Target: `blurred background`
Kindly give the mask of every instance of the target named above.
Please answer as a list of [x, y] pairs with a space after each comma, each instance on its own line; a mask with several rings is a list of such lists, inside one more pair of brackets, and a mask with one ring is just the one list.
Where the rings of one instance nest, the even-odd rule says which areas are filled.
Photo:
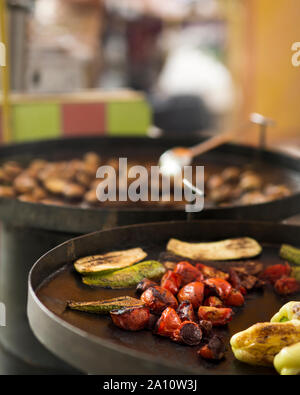
[[[300, 27], [297, 19], [300, 11], [299, 0], [166, 0], [1, 0], [3, 11], [6, 2], [6, 13], [1, 22], [7, 24], [3, 39], [7, 47], [7, 67], [2, 69], [2, 86], [4, 93], [1, 114], [1, 142], [22, 141], [63, 136], [94, 135], [182, 135], [209, 134], [236, 127], [254, 111], [274, 119], [277, 125], [268, 131], [268, 143], [295, 151], [300, 138], [299, 134], [300, 114], [298, 107], [298, 96], [300, 80], [300, 68], [292, 65], [292, 44], [300, 38]], [[258, 131], [246, 128], [240, 142], [256, 145], [258, 141]]]

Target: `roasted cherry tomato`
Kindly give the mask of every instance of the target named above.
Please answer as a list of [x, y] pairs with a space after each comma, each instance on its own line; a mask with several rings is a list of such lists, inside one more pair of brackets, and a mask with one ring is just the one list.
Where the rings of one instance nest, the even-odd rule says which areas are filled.
[[192, 304], [193, 308], [197, 308], [202, 304], [204, 293], [204, 285], [202, 282], [196, 281], [198, 282], [193, 282], [186, 285], [180, 290], [177, 296], [179, 302], [189, 301]]
[[213, 336], [209, 341], [209, 343], [205, 345], [198, 351], [198, 355], [205, 359], [210, 360], [219, 360], [223, 358], [225, 354], [225, 345], [223, 341], [220, 337], [216, 336]]
[[181, 321], [178, 315], [174, 309], [170, 307], [167, 307], [163, 312], [160, 318], [158, 319], [154, 332], [159, 335], [164, 336], [171, 337], [176, 329], [180, 327], [181, 323]]
[[244, 298], [243, 294], [239, 291], [234, 289], [232, 289], [231, 293], [227, 296], [225, 300], [225, 304], [228, 306], [242, 306], [244, 303]]
[[120, 328], [130, 331], [138, 331], [146, 328], [148, 324], [150, 313], [148, 308], [141, 306], [143, 307], [125, 308], [111, 311], [110, 313], [113, 323]]
[[215, 296], [211, 296], [209, 297], [204, 301], [204, 305], [206, 306], [215, 307], [224, 307], [223, 302], [217, 297]]
[[136, 291], [139, 294], [143, 293], [146, 290], [151, 287], [159, 285], [153, 281], [150, 280], [146, 278], [145, 278], [137, 284]]
[[188, 262], [182, 261], [184, 262], [179, 262], [176, 266], [173, 273], [177, 273], [181, 275], [182, 279], [181, 287], [182, 286], [183, 286], [194, 281], [200, 281], [204, 278], [202, 274], [196, 267], [192, 265]]
[[267, 267], [261, 275], [261, 278], [265, 280], [270, 281], [273, 285], [279, 279], [284, 276], [289, 276], [291, 272], [291, 268], [289, 264], [285, 263], [286, 264], [278, 264], [271, 266]]
[[220, 308], [204, 306], [200, 306], [198, 312], [198, 317], [200, 322], [202, 320], [211, 321], [213, 326], [220, 326], [225, 325], [232, 320], [233, 312], [231, 308]]
[[182, 321], [196, 321], [196, 318], [192, 304], [188, 301], [184, 301], [183, 303], [182, 301], [177, 309], [177, 312], [179, 316]]
[[213, 267], [205, 265], [201, 263], [197, 263], [199, 264], [196, 264], [196, 268], [203, 274], [204, 278], [214, 278], [212, 277], [222, 278], [226, 280], [230, 277], [229, 276], [228, 274], [217, 269]]
[[142, 294], [140, 299], [145, 305], [145, 306], [149, 308], [152, 313], [157, 314], [161, 314], [163, 310], [167, 307], [171, 307], [175, 309], [178, 307], [178, 303], [176, 299], [172, 293], [166, 289], [159, 286], [155, 286], [149, 288]]
[[231, 284], [227, 281], [221, 278], [212, 278], [204, 280], [204, 283], [210, 293], [212, 292], [217, 294], [222, 300], [226, 299], [227, 297], [230, 293], [232, 289], [232, 288]]
[[164, 275], [161, 280], [161, 287], [166, 289], [170, 291], [171, 293], [175, 295], [177, 294], [179, 290], [181, 285], [182, 279], [181, 275], [170, 270], [168, 270]]
[[295, 293], [300, 291], [300, 284], [295, 278], [289, 277], [282, 277], [276, 281], [274, 286], [277, 293], [281, 295], [287, 295]]
[[229, 281], [233, 288], [239, 291], [244, 295], [248, 292], [247, 291], [245, 287], [241, 284], [241, 280], [237, 272], [232, 268], [230, 268], [229, 271], [229, 277], [228, 281]]
[[193, 346], [200, 344], [200, 343], [202, 339], [202, 332], [198, 324], [194, 322], [190, 321], [185, 321], [173, 332], [172, 339], [173, 340], [177, 342]]

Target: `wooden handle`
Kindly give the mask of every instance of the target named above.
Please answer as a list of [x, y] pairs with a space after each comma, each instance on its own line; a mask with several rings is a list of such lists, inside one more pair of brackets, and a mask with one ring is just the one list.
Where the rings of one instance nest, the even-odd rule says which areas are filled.
[[237, 132], [238, 131], [226, 131], [206, 141], [195, 146], [190, 148], [190, 155], [194, 157], [209, 151], [219, 146], [231, 141], [236, 136]]

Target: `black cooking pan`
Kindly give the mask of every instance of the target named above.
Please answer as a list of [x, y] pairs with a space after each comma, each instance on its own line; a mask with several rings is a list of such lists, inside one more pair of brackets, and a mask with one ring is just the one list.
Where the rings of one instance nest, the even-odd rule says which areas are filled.
[[[120, 295], [134, 295], [134, 289], [124, 290], [115, 290], [91, 288], [81, 283], [80, 277], [73, 269], [72, 262], [79, 257], [119, 249], [131, 248], [139, 246], [146, 250], [151, 258], [157, 259], [160, 253], [165, 250], [167, 241], [172, 237], [187, 241], [210, 241], [233, 237], [247, 236], [256, 238], [265, 247], [259, 260], [266, 265], [279, 263], [278, 251], [281, 243], [289, 243], [300, 246], [300, 227], [268, 223], [221, 221], [194, 221], [190, 222], [174, 222], [138, 225], [118, 228], [111, 230], [98, 232], [71, 240], [57, 247], [38, 260], [32, 269], [29, 276], [28, 313], [30, 324], [37, 338], [56, 355], [83, 372], [95, 374], [177, 374], [185, 373], [204, 374], [275, 374], [272, 368], [253, 367], [235, 360], [229, 348], [225, 360], [219, 363], [208, 363], [198, 359], [195, 348], [175, 344], [164, 338], [153, 336], [150, 332], [144, 331], [136, 333], [127, 332], [113, 326], [109, 317], [98, 316], [66, 309], [66, 301], [71, 299], [80, 301], [114, 297]], [[238, 310], [227, 329], [220, 329], [221, 334], [225, 337], [227, 344], [232, 334], [244, 329], [257, 322], [268, 321], [288, 299], [277, 296], [271, 288], [267, 287], [264, 291], [258, 291], [248, 294], [246, 298], [246, 305]], [[218, 267], [225, 267], [229, 263], [218, 263]], [[292, 300], [300, 300], [300, 295], [294, 295]]]
[[[27, 285], [25, 281], [33, 262], [50, 249], [62, 242], [78, 235], [116, 226], [150, 222], [176, 220], [186, 220], [186, 213], [181, 209], [168, 209], [155, 206], [144, 208], [138, 207], [124, 208], [83, 208], [69, 205], [63, 206], [54, 206], [23, 202], [13, 199], [0, 199], [1, 242], [0, 289], [0, 301], [7, 305], [7, 327], [0, 331], [0, 343], [13, 353], [33, 364], [54, 368], [58, 367], [58, 362], [42, 348], [32, 335], [26, 320], [26, 305]], [[216, 208], [207, 208], [202, 212], [193, 214], [194, 219], [235, 219], [278, 220], [292, 216], [300, 211], [300, 161], [291, 157], [274, 152], [262, 151], [249, 147], [228, 144], [202, 156], [200, 163], [211, 167], [220, 169], [229, 165], [248, 165], [253, 166], [270, 178], [275, 177], [279, 183], [284, 182], [291, 186], [293, 193], [290, 197], [259, 205]], [[198, 143], [199, 139], [189, 140], [182, 138], [132, 138], [87, 137], [83, 138], [60, 139], [0, 147], [0, 162], [8, 160], [17, 160], [25, 164], [36, 158], [45, 158], [51, 160], [61, 160], [78, 157], [89, 151], [96, 151], [105, 157], [128, 157], [144, 160], [148, 158], [152, 161], [158, 159], [161, 153], [173, 146], [184, 146]]]
[[[232, 165], [254, 167], [268, 180], [286, 184], [291, 187], [293, 192], [291, 196], [278, 200], [261, 204], [237, 206], [217, 207], [211, 207], [207, 206], [203, 212], [194, 214], [195, 218], [223, 219], [280, 220], [297, 214], [300, 209], [300, 160], [277, 152], [259, 150], [252, 147], [231, 144], [227, 144], [201, 156], [197, 163], [221, 171], [224, 167]], [[163, 208], [156, 205], [144, 207], [118, 207], [84, 208], [72, 205], [55, 206], [23, 202], [13, 199], [0, 198], [0, 219], [17, 226], [23, 226], [58, 232], [77, 234], [82, 234], [106, 227], [176, 219], [185, 219], [187, 214], [181, 209]], [[171, 147], [191, 145], [198, 143], [199, 139], [192, 141], [180, 138], [104, 138], [82, 138], [62, 140], [54, 140], [10, 146], [0, 148], [0, 154], [1, 162], [7, 160], [18, 160], [25, 163], [35, 158], [46, 158], [52, 160], [62, 160], [79, 157], [85, 152], [93, 150], [106, 157], [127, 157], [137, 160], [147, 160], [156, 161], [163, 152]]]

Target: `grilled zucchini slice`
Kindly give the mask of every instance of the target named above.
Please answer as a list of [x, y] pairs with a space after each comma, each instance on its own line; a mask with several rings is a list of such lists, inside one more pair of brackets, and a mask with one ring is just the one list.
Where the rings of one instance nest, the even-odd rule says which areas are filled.
[[135, 248], [126, 250], [109, 252], [103, 255], [94, 255], [81, 258], [75, 261], [74, 266], [79, 273], [87, 275], [91, 274], [95, 274], [103, 272], [121, 269], [132, 265], [141, 261], [146, 258], [147, 254], [140, 248]]
[[125, 307], [139, 307], [144, 305], [139, 299], [133, 298], [129, 296], [122, 296], [114, 298], [105, 300], [86, 302], [82, 302], [68, 301], [68, 307], [73, 310], [76, 310], [90, 313], [101, 314], [108, 314], [111, 310], [119, 309]]
[[262, 248], [256, 240], [246, 237], [242, 237], [244, 238], [229, 239], [216, 242], [196, 243], [191, 243], [185, 242], [175, 239], [170, 239], [167, 246], [167, 250], [177, 255], [195, 260], [216, 261], [237, 260], [247, 258], [252, 258], [259, 255], [262, 251]]

